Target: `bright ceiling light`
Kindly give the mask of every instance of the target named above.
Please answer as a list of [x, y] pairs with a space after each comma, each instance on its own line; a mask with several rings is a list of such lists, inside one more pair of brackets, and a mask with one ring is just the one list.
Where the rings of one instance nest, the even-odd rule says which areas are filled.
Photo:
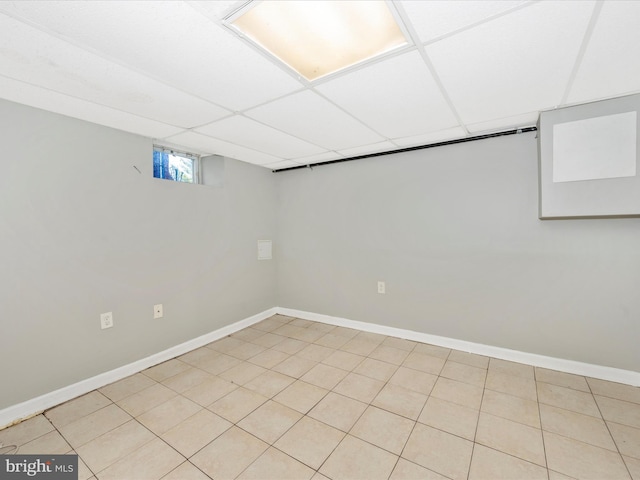
[[313, 80], [345, 68], [407, 44], [407, 40], [385, 1], [350, 1], [290, 0], [286, 1], [267, 0], [252, 3], [249, 8], [231, 21], [231, 25], [251, 40], [286, 64], [308, 80]]

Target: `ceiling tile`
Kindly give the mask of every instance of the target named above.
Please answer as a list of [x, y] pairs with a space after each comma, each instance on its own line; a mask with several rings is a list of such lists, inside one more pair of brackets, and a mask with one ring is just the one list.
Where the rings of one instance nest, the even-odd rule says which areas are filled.
[[[68, 39], [85, 46], [191, 93], [232, 110], [242, 110], [294, 91], [302, 87], [300, 83], [224, 28], [213, 22], [187, 3], [172, 1], [49, 1], [21, 1], [17, 2], [0, 2], [0, 8], [61, 34]], [[256, 79], [260, 79], [260, 85], [256, 88]]]
[[305, 140], [331, 150], [338, 150], [383, 140], [383, 138], [328, 101], [312, 91], [302, 91], [245, 112], [248, 116]]
[[343, 156], [336, 152], [328, 152], [310, 156], [296, 158], [295, 161], [300, 164], [306, 165], [335, 160], [344, 158]]
[[393, 140], [394, 143], [401, 147], [405, 147], [427, 145], [457, 138], [463, 138], [467, 135], [464, 129], [460, 127], [451, 128], [426, 134], [408, 137], [398, 138]]
[[161, 137], [171, 135], [180, 132], [180, 128], [124, 112], [59, 93], [12, 79], [0, 76], [0, 97], [12, 101], [75, 118], [148, 137]]
[[35, 85], [40, 86], [65, 94], [169, 124], [186, 128], [218, 119], [230, 113], [221, 108], [145, 77], [0, 13], [0, 74]]
[[426, 46], [426, 51], [464, 123], [475, 123], [490, 119], [517, 115], [554, 106], [560, 102], [567, 84], [595, 3], [591, 1], [559, 1], [540, 2]]
[[471, 25], [526, 3], [524, 0], [498, 1], [489, 0], [472, 2], [466, 1], [436, 0], [428, 1], [402, 1], [401, 4], [416, 32], [422, 42], [426, 42]]
[[385, 141], [379, 143], [361, 146], [353, 148], [340, 150], [338, 153], [342, 154], [345, 157], [350, 157], [368, 154], [373, 153], [377, 153], [397, 149], [398, 147], [393, 143], [389, 141]]
[[413, 51], [369, 66], [329, 81], [316, 87], [326, 97], [358, 118], [377, 132], [389, 138], [415, 135], [453, 126], [457, 123], [454, 116], [418, 52]]
[[640, 21], [640, 1], [618, 1], [616, 2], [604, 2], [592, 35], [568, 98], [568, 102], [572, 103], [605, 98], [640, 91]]
[[284, 160], [282, 161], [264, 165], [264, 167], [275, 170], [293, 167], [301, 166], [301, 165], [295, 162], [288, 160]]
[[246, 4], [246, 0], [217, 0], [213, 1], [209, 0], [192, 0], [187, 3], [197, 9], [214, 21], [220, 21], [228, 14], [241, 7]]
[[207, 154], [216, 154], [255, 164], [262, 165], [274, 163], [283, 159], [276, 157], [241, 146], [209, 137], [205, 135], [189, 131], [165, 138], [170, 143], [188, 148], [193, 148]]
[[286, 159], [294, 159], [298, 157], [324, 152], [324, 149], [259, 123], [243, 116], [237, 115], [197, 128], [196, 131], [223, 140]]
[[539, 115], [538, 111], [515, 116], [497, 119], [467, 125], [468, 130], [473, 133], [510, 129], [519, 127], [536, 125]]

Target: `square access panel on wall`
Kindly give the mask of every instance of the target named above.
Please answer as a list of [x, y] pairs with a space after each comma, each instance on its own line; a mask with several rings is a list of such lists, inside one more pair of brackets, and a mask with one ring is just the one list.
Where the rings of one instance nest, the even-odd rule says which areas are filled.
[[640, 94], [548, 111], [541, 113], [539, 123], [539, 217], [543, 219], [633, 216], [640, 216], [640, 168], [637, 163], [640, 150], [639, 118]]

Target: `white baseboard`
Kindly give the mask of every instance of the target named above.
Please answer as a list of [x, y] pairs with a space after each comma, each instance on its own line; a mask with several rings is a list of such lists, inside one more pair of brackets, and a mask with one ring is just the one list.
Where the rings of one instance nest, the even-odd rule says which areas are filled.
[[0, 410], [0, 429], [40, 413], [45, 410], [139, 372], [145, 369], [181, 355], [259, 322], [277, 313], [275, 307], [262, 312], [165, 350], [134, 362], [48, 393], [15, 405]]
[[496, 358], [564, 372], [574, 374], [636, 386], [640, 386], [640, 372], [632, 371], [546, 356], [487, 345], [386, 326], [369, 323], [287, 308], [279, 307], [275, 309], [278, 314], [356, 329], [364, 331], [416, 341]]

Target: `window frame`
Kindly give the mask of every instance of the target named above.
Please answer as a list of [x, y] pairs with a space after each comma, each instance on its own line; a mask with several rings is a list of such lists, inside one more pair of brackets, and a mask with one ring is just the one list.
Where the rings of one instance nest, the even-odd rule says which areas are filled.
[[193, 171], [193, 182], [188, 182], [169, 178], [155, 177], [155, 171], [153, 172], [153, 178], [160, 180], [166, 180], [181, 184], [201, 184], [201, 155], [180, 150], [175, 148], [163, 146], [157, 144], [153, 144], [152, 149], [152, 163], [153, 161], [153, 155], [156, 151], [188, 159], [192, 161]]

